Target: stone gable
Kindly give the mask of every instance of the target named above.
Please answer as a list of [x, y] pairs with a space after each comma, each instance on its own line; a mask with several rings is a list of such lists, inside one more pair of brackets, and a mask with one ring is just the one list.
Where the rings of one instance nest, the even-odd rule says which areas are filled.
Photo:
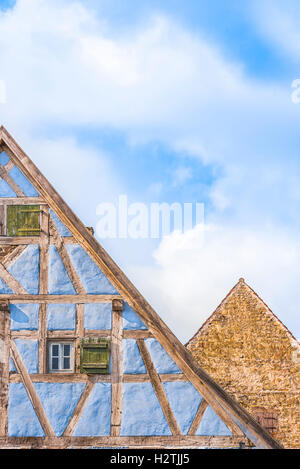
[[[187, 346], [202, 367], [233, 397], [252, 415], [262, 422], [270, 422], [269, 430], [272, 435], [286, 447], [293, 448], [300, 448], [300, 345], [288, 330], [251, 288], [241, 279], [238, 284], [234, 287], [221, 304], [189, 342]], [[261, 416], [264, 411], [266, 419]]]

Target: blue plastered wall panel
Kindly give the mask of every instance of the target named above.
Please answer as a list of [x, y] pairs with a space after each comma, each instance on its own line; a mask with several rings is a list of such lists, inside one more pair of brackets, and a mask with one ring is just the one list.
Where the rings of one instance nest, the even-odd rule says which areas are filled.
[[183, 434], [187, 436], [187, 434], [195, 416], [202, 399], [202, 397], [190, 382], [164, 382], [163, 386], [172, 409], [175, 417], [178, 423]]
[[147, 373], [146, 369], [138, 348], [136, 340], [132, 339], [123, 339], [123, 373], [134, 374], [140, 374]]
[[210, 406], [206, 410], [203, 416], [199, 426], [196, 432], [196, 435], [211, 436], [231, 436], [232, 434], [228, 428]]
[[4, 151], [3, 150], [0, 154], [0, 165], [4, 166], [5, 165], [10, 161], [10, 159], [6, 152]]
[[127, 302], [124, 302], [123, 311], [123, 328], [126, 330], [147, 330], [147, 328], [143, 322], [137, 314], [129, 305]]
[[157, 372], [160, 373], [181, 373], [181, 371], [176, 364], [165, 350], [157, 340], [153, 338], [148, 338], [150, 339], [145, 339], [145, 342]]
[[47, 309], [47, 326], [48, 330], [75, 330], [76, 312], [76, 304], [48, 304]]
[[[27, 369], [29, 374], [33, 374], [38, 373], [38, 341], [30, 339], [15, 339], [15, 343], [22, 359], [23, 363]], [[12, 360], [10, 362], [10, 371], [16, 371], [15, 367]]]
[[95, 303], [85, 304], [84, 309], [84, 328], [90, 330], [110, 330], [111, 326], [112, 306], [110, 302], [108, 303], [98, 303], [100, 304]]
[[71, 417], [83, 391], [85, 387], [85, 383], [43, 383], [34, 383], [35, 388], [50, 422], [56, 436], [61, 436], [63, 433]]
[[57, 295], [62, 294], [76, 294], [74, 287], [68, 275], [64, 265], [55, 246], [51, 245], [49, 247], [49, 269], [48, 288], [49, 294]]
[[10, 383], [9, 388], [8, 413], [8, 436], [19, 437], [41, 437], [45, 436], [42, 428], [31, 403], [24, 386], [23, 383]]
[[168, 425], [152, 386], [150, 382], [144, 383], [123, 383], [123, 390], [122, 422], [120, 436], [141, 436], [172, 435]]
[[70, 232], [66, 227], [61, 221], [58, 216], [54, 213], [52, 209], [50, 209], [49, 212], [53, 220], [57, 230], [59, 234], [63, 237], [68, 237], [72, 236]]
[[71, 244], [66, 246], [68, 252], [72, 263], [76, 270], [85, 289], [88, 294], [118, 294], [117, 290], [116, 290], [97, 265], [85, 251], [80, 245], [75, 244]]
[[20, 188], [27, 197], [36, 197], [39, 195], [35, 188], [33, 186], [29, 181], [23, 174], [18, 167], [14, 166], [9, 172], [9, 174], [14, 181]]
[[110, 435], [111, 400], [111, 383], [96, 383], [96, 384], [92, 392], [84, 409], [81, 417], [73, 434], [75, 436], [106, 436]]
[[10, 304], [9, 308], [11, 315], [11, 330], [16, 331], [27, 330], [31, 330], [33, 331], [38, 329], [39, 304]]
[[29, 294], [33, 294], [35, 295], [39, 293], [39, 245], [28, 245], [22, 253], [17, 259], [13, 261], [9, 267], [7, 267], [8, 272], [15, 277], [15, 278], [20, 284]]

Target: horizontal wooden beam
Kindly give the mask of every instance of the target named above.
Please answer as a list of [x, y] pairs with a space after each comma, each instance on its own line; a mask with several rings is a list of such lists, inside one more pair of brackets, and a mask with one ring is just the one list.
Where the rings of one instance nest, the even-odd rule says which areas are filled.
[[[153, 337], [150, 331], [134, 330], [123, 330], [123, 339], [137, 339], [149, 338]], [[49, 338], [56, 338], [67, 337], [76, 339], [76, 338], [80, 337], [75, 330], [53, 330], [46, 333]], [[12, 330], [10, 335], [15, 338], [29, 338], [34, 339], [38, 338], [38, 330], [20, 330], [16, 331]], [[88, 337], [108, 337], [112, 334], [110, 329], [104, 330], [96, 330], [84, 329], [83, 336]]]
[[[32, 382], [58, 383], [69, 382], [67, 383], [87, 382], [90, 380], [90, 376], [86, 374], [76, 373], [48, 373], [44, 374], [31, 374], [30, 378]], [[111, 375], [95, 375], [92, 379], [96, 382], [111, 382]], [[21, 382], [21, 378], [19, 374], [14, 373], [10, 373], [10, 382], [14, 383]]]
[[[40, 242], [40, 238], [39, 236], [29, 237], [14, 237], [0, 236], [0, 245], [24, 245], [39, 244]], [[62, 237], [64, 244], [75, 244], [79, 242], [73, 237]], [[49, 239], [49, 243], [51, 244], [55, 244], [55, 240], [54, 237], [50, 236]]]
[[248, 448], [252, 446], [248, 439], [244, 437], [216, 436], [179, 436], [145, 436], [113, 437], [108, 436], [98, 437], [62, 437], [52, 438], [30, 437], [14, 437], [0, 438], [0, 448], [61, 448], [61, 449], [70, 447], [75, 448], [102, 447], [107, 447], [111, 448], [118, 447], [141, 448], [197, 448], [240, 448], [241, 444], [245, 445], [244, 448]]
[[[124, 374], [123, 377], [123, 382], [141, 382], [150, 381], [150, 377], [149, 375], [145, 373], [146, 374]], [[160, 377], [161, 382], [187, 381], [186, 377], [182, 374], [159, 374], [159, 379]]]
[[[85, 382], [89, 381], [90, 377], [89, 375], [82, 373], [52, 373], [40, 374], [31, 374], [30, 378], [32, 382]], [[149, 375], [145, 373], [146, 374], [124, 374], [121, 382], [126, 382], [135, 383], [151, 381]], [[185, 376], [181, 374], [160, 374], [159, 377], [161, 382], [180, 381], [187, 381]], [[111, 375], [94, 375], [93, 378], [96, 382], [111, 382]], [[10, 372], [10, 382], [21, 382], [21, 376], [14, 372]]]
[[153, 334], [148, 330], [123, 330], [123, 338], [126, 339], [139, 339], [152, 338], [153, 336]]
[[16, 198], [2, 198], [0, 201], [0, 205], [47, 205], [47, 203], [42, 198], [36, 197], [20, 197]]
[[94, 295], [90, 294], [84, 295], [41, 295], [19, 294], [0, 294], [0, 302], [2, 299], [7, 300], [12, 304], [25, 303], [36, 303], [43, 304], [41, 303], [51, 304], [55, 303], [59, 304], [64, 303], [68, 304], [70, 303], [74, 304], [87, 303], [106, 303], [110, 302], [114, 299], [120, 298], [120, 295]]

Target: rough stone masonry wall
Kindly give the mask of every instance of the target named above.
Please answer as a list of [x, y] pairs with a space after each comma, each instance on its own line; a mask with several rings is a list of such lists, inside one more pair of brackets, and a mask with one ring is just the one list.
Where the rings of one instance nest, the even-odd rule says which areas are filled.
[[259, 407], [278, 411], [279, 417], [279, 424], [278, 431], [272, 432], [272, 436], [282, 443], [285, 448], [300, 448], [300, 349], [299, 344], [284, 326], [251, 289], [241, 280], [211, 317], [191, 340], [187, 346], [203, 368], [232, 396], [251, 414]]

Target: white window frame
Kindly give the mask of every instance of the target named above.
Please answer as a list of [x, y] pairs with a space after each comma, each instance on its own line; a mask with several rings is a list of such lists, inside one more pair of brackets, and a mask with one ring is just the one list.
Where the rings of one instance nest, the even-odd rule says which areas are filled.
[[[72, 341], [67, 341], [53, 340], [48, 343], [48, 368], [50, 373], [74, 373], [75, 368], [74, 355], [74, 342]], [[54, 345], [58, 345], [59, 347], [59, 353], [58, 357], [59, 367], [58, 369], [53, 369], [52, 366], [52, 357], [53, 359], [52, 346]], [[63, 361], [66, 357], [63, 353], [63, 346], [66, 345], [70, 345], [70, 368], [67, 369], [63, 368]]]

